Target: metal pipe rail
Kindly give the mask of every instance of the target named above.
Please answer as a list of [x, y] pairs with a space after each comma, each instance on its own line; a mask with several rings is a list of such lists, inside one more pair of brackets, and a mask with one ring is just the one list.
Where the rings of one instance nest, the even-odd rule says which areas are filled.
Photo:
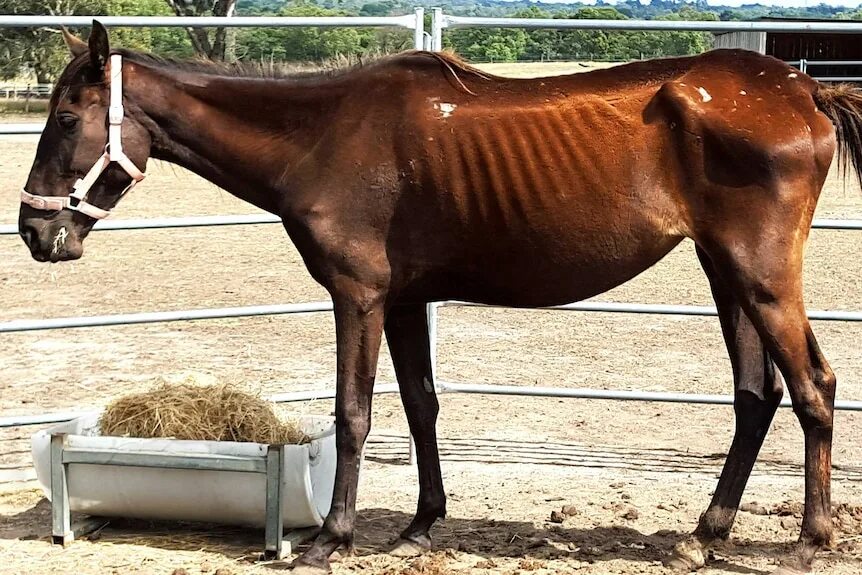
[[[19, 415], [0, 417], [0, 428], [19, 427], [46, 424], [59, 423], [99, 413], [100, 410], [92, 409], [90, 410], [57, 412], [35, 415]], [[275, 403], [285, 403], [328, 399], [332, 399], [336, 397], [335, 388], [321, 390], [314, 390], [284, 393], [271, 395], [267, 399]], [[384, 383], [375, 386], [373, 391], [374, 395], [399, 393], [398, 384]]]
[[802, 60], [790, 61], [789, 64], [795, 64], [804, 62], [806, 66], [829, 65], [858, 65], [862, 66], [862, 60], [816, 60], [804, 59]]
[[855, 33], [862, 32], [862, 23], [842, 21], [819, 22], [719, 21], [622, 20], [537, 18], [507, 18], [454, 16], [444, 14], [440, 8], [433, 8], [432, 12], [431, 33], [431, 50], [442, 50], [442, 32], [444, 28], [464, 28], [471, 27], [494, 28], [594, 30], [637, 31], [689, 31], [717, 33], [743, 31], [760, 32]]
[[424, 27], [424, 21], [417, 18], [418, 10], [412, 14], [400, 16], [317, 16], [313, 17], [297, 16], [212, 16], [195, 17], [175, 16], [119, 16], [97, 15], [64, 16], [42, 15], [0, 15], [0, 28], [11, 28], [57, 26], [90, 27], [94, 19], [109, 27], [180, 27], [193, 28], [216, 27], [400, 27], [415, 29], [418, 23]]
[[862, 33], [862, 22], [835, 21], [823, 22], [719, 21], [655, 20], [626, 20], [531, 18], [508, 18], [455, 16], [442, 14], [441, 28], [481, 27], [486, 28], [517, 28], [530, 29], [539, 28], [585, 30], [648, 31], [670, 31], [727, 32], [746, 31], [824, 33]]
[[[179, 217], [169, 218], [151, 218], [116, 220], [105, 219], [97, 222], [93, 231], [134, 230], [138, 230], [226, 226], [241, 225], [279, 224], [283, 221], [277, 216], [266, 213], [252, 214]], [[0, 235], [18, 235], [18, 224], [2, 224], [0, 228]], [[859, 220], [860, 229], [862, 229], [862, 220]]]
[[[0, 28], [8, 28], [60, 26], [90, 27], [95, 18], [108, 27], [175, 27], [194, 28], [217, 27], [312, 27], [321, 28], [344, 27], [398, 27], [413, 30], [413, 43], [416, 50], [423, 50], [425, 42], [424, 19], [424, 7], [415, 7], [413, 13], [400, 16], [319, 16], [315, 17], [295, 16], [220, 16], [198, 17], [170, 16], [104, 16], [98, 15], [76, 16], [22, 15], [0, 15]], [[29, 131], [12, 133], [35, 133]], [[27, 130], [34, 129], [31, 125]]]
[[[40, 319], [23, 319], [0, 322], [0, 333], [12, 333], [77, 328], [126, 325], [248, 317], [332, 311], [333, 307], [329, 300], [305, 303], [283, 304], [152, 312]], [[670, 315], [716, 317], [716, 307], [705, 306], [603, 302], [587, 301], [563, 305], [530, 309], [593, 312]], [[816, 310], [807, 312], [809, 319], [817, 321], [840, 321], [857, 322], [862, 321], [862, 312], [838, 310]], [[450, 301], [439, 304], [448, 307], [458, 306], [467, 307], [498, 307], [471, 302]]]
[[[132, 219], [120, 220], [99, 220], [92, 231], [167, 229], [177, 228], [219, 226], [274, 224], [283, 221], [277, 216], [266, 213], [256, 214], [201, 216]], [[815, 219], [812, 223], [812, 229], [839, 230], [862, 230], [862, 219]], [[18, 235], [18, 224], [1, 224], [0, 229], [0, 235]]]
[[[572, 388], [537, 387], [487, 384], [467, 384], [445, 382], [437, 382], [438, 391], [445, 393], [460, 393], [494, 395], [508, 395], [530, 397], [546, 397], [635, 401], [703, 404], [714, 405], [733, 405], [734, 397], [729, 395], [617, 390], [604, 390], [584, 388]], [[835, 410], [862, 411], [862, 401], [835, 400]], [[785, 408], [792, 407], [791, 401], [786, 398], [781, 401], [780, 406]]]
[[[567, 388], [520, 386], [489, 384], [467, 384], [444, 381], [436, 381], [435, 386], [438, 393], [457, 393], [516, 396], [527, 397], [550, 397], [563, 398], [676, 403], [688, 403], [712, 405], [733, 405], [734, 397], [730, 395], [640, 391], [636, 390], [607, 390], [583, 388]], [[40, 415], [31, 415], [9, 416], [0, 418], [0, 428], [16, 427], [64, 422], [95, 413], [95, 410], [76, 412], [58, 412]], [[335, 398], [335, 389], [277, 394], [269, 397], [270, 402], [283, 403]], [[835, 400], [835, 410], [862, 411], [862, 401], [846, 400]], [[382, 384], [375, 386], [374, 395], [399, 393], [398, 384]], [[791, 401], [785, 397], [779, 406], [786, 408], [792, 407]]]
[[43, 123], [10, 123], [6, 124], [0, 124], [0, 135], [16, 135], [39, 134], [44, 130], [45, 124]]
[[[563, 305], [528, 309], [616, 313], [666, 315], [712, 317], [718, 317], [716, 307], [709, 306], [627, 303], [587, 301]], [[836, 321], [857, 322], [862, 321], [862, 311], [826, 310], [808, 311], [808, 319], [816, 321]], [[461, 301], [447, 301], [440, 304], [445, 307], [502, 307]], [[2, 324], [0, 324], [0, 333], [2, 333]]]
[[313, 313], [334, 310], [331, 301], [316, 302], [217, 308], [105, 315], [24, 320], [13, 320], [0, 323], [0, 333], [8, 333], [73, 328], [129, 325], [210, 319], [218, 319], [304, 313]]

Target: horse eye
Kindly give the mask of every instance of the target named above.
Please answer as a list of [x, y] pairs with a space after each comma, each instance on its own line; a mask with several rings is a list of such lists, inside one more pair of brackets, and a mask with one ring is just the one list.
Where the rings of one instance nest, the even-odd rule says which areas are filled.
[[71, 113], [59, 113], [56, 117], [59, 124], [63, 129], [69, 130], [74, 129], [78, 122], [79, 118], [75, 115]]

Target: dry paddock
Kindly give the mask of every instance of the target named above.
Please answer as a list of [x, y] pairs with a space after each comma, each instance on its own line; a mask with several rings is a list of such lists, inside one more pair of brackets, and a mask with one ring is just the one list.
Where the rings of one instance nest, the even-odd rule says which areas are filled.
[[[415, 472], [407, 463], [406, 425], [396, 396], [375, 398], [374, 425], [360, 485], [357, 554], [334, 565], [336, 573], [440, 574], [447, 573], [663, 573], [659, 559], [695, 524], [714, 487], [733, 428], [731, 408], [648, 403], [447, 395], [441, 397], [440, 438], [449, 517], [432, 531], [438, 551], [419, 560], [394, 559], [384, 553], [390, 540], [408, 521], [417, 497]], [[158, 375], [190, 370], [210, 373], [266, 393], [332, 387], [335, 350], [331, 315], [317, 314], [12, 334], [0, 338], [0, 412], [5, 415], [97, 407]], [[324, 300], [327, 294], [308, 277], [297, 254], [278, 225], [93, 233], [82, 261], [51, 266], [33, 262], [17, 236], [0, 236], [0, 320]], [[730, 367], [715, 318], [451, 308], [441, 311], [439, 359], [441, 376], [453, 381], [727, 394], [731, 388]], [[35, 486], [28, 450], [29, 427], [0, 431], [0, 573], [169, 573], [181, 567], [189, 573], [267, 573], [284, 563], [256, 563], [262, 535], [259, 531], [117, 520], [95, 538], [62, 549], [49, 545], [49, 506]], [[769, 514], [740, 513], [731, 540], [718, 549], [705, 574], [766, 573], [797, 536], [802, 488], [802, 435], [790, 410], [779, 412], [743, 501], [763, 504]], [[845, 575], [862, 571], [862, 446], [862, 415], [843, 412], [836, 416], [834, 501], [839, 505], [835, 548], [822, 554], [818, 572]], [[811, 309], [862, 309], [862, 232], [813, 231], [805, 271], [806, 298]], [[154, 163], [149, 180], [120, 205], [119, 218], [244, 213], [255, 210], [182, 170]], [[640, 277], [597, 300], [710, 305], [710, 295], [689, 242]], [[819, 321], [814, 328], [839, 378], [839, 399], [862, 399], [862, 338], [858, 325]], [[15, 222], [18, 192], [34, 156], [35, 137], [0, 138], [0, 223]], [[854, 183], [845, 184], [833, 173], [819, 207], [819, 217], [862, 217], [862, 194]], [[559, 525], [548, 521], [550, 512], [572, 504], [578, 511]], [[385, 351], [379, 369], [381, 381], [395, 380]], [[305, 412], [330, 412], [330, 400], [298, 407]], [[537, 69], [509, 68], [506, 73], [535, 74]]]

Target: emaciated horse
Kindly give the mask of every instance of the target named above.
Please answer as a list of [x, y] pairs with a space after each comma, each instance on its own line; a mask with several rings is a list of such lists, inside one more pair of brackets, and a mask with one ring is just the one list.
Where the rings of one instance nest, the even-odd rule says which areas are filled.
[[438, 405], [431, 379], [425, 305], [430, 301], [453, 299], [515, 307], [551, 306], [584, 299], [617, 286], [650, 267], [686, 238], [693, 240], [712, 289], [733, 367], [737, 429], [715, 495], [691, 537], [676, 548], [668, 563], [685, 570], [702, 566], [710, 543], [729, 534], [746, 482], [782, 394], [782, 374], [805, 437], [805, 512], [798, 547], [777, 571], [785, 574], [809, 571], [816, 551], [831, 540], [830, 477], [835, 378], [812, 333], [803, 304], [801, 276], [804, 247], [818, 198], [837, 146], [842, 160], [862, 167], [862, 92], [854, 88], [825, 86], [775, 59], [748, 52], [720, 50], [693, 57], [646, 61], [578, 75], [526, 80], [489, 76], [447, 55], [413, 51], [340, 72], [280, 77], [207, 63], [175, 62], [124, 50], [110, 51], [106, 30], [96, 22], [88, 43], [66, 36], [74, 58], [59, 79], [20, 209], [20, 233], [37, 261], [71, 260], [82, 256], [82, 242], [98, 217], [108, 214], [151, 156], [183, 166], [264, 210], [279, 215], [312, 276], [332, 294], [337, 334], [337, 470], [331, 511], [312, 547], [294, 562], [298, 572], [326, 572], [331, 552], [352, 542], [360, 452], [369, 430], [373, 386], [382, 334], [386, 333], [417, 455], [420, 490], [416, 515], [401, 535], [395, 553], [417, 553], [430, 547], [429, 527], [446, 512], [435, 430]]

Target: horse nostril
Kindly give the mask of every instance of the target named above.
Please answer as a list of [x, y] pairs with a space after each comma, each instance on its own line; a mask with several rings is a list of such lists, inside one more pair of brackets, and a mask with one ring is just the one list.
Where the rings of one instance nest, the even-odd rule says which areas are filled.
[[25, 243], [31, 250], [36, 243], [38, 239], [38, 231], [32, 226], [26, 224], [22, 224], [20, 228], [19, 233]]

